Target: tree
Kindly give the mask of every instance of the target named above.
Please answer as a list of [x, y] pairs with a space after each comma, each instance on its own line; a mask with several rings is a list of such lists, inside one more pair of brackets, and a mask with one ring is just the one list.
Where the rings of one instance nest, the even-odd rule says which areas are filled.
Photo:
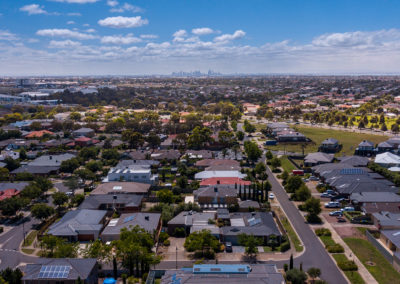
[[101, 261], [106, 261], [107, 263], [110, 259], [112, 246], [111, 248], [111, 246], [104, 243], [100, 240], [98, 239], [86, 245], [85, 249], [83, 251], [83, 256], [86, 258], [95, 258]]
[[22, 282], [23, 273], [22, 272], [19, 268], [16, 268], [14, 271], [13, 269], [8, 267], [0, 272], [0, 277], [6, 282], [0, 282], [0, 283], [17, 284], [21, 284]]
[[103, 166], [102, 162], [98, 161], [89, 161], [85, 166], [87, 169], [94, 173], [98, 171], [101, 171]]
[[187, 141], [187, 145], [189, 149], [202, 149], [205, 145], [206, 143], [210, 143], [214, 140], [211, 137], [211, 131], [209, 128], [205, 127], [201, 128], [200, 126], [196, 126], [193, 130], [191, 136], [190, 134]]
[[188, 180], [186, 176], [182, 176], [178, 178], [177, 179], [176, 184], [182, 189], [183, 189], [187, 188], [188, 184]]
[[21, 160], [25, 160], [27, 159], [27, 155], [26, 151], [24, 147], [22, 147], [20, 151], [20, 158]]
[[161, 143], [161, 140], [159, 136], [153, 132], [151, 132], [146, 139], [147, 143], [148, 141], [149, 147], [153, 149], [158, 147]]
[[69, 117], [71, 120], [78, 121], [81, 119], [81, 114], [77, 112], [74, 112], [70, 113]]
[[89, 180], [94, 181], [96, 178], [95, 174], [90, 170], [86, 168], [82, 168], [84, 169], [78, 169], [74, 171], [74, 174], [81, 178], [84, 181]]
[[304, 284], [307, 279], [307, 277], [306, 273], [295, 268], [293, 268], [286, 272], [286, 279], [292, 283], [293, 284]]
[[185, 241], [184, 246], [186, 250], [190, 252], [194, 252], [196, 251], [201, 253], [201, 256], [205, 256], [205, 252], [206, 250], [212, 253], [218, 250], [220, 246], [219, 242], [216, 237], [213, 236], [209, 230], [203, 230], [192, 233], [188, 236]]
[[286, 182], [285, 189], [288, 193], [293, 193], [303, 185], [304, 183], [301, 178], [302, 177], [296, 176], [290, 176], [287, 180]]
[[289, 268], [290, 270], [293, 269], [293, 265], [294, 267], [293, 262], [293, 256], [291, 253], [290, 257]]
[[43, 253], [45, 257], [56, 258], [76, 258], [78, 254], [78, 243], [72, 243], [68, 242], [64, 239], [60, 238], [50, 235], [44, 235], [41, 240], [41, 244], [42, 252]]
[[253, 257], [254, 259], [258, 253], [258, 246], [262, 244], [262, 241], [258, 238], [253, 235], [241, 234], [238, 235], [239, 244], [245, 247], [245, 252], [249, 257]]
[[391, 130], [392, 132], [397, 133], [400, 131], [399, 126], [396, 122], [395, 125], [394, 123], [391, 127]]
[[166, 189], [162, 189], [156, 193], [156, 195], [158, 198], [160, 202], [169, 204], [173, 202], [173, 194], [170, 190]]
[[311, 192], [305, 184], [303, 183], [295, 192], [292, 196], [292, 198], [296, 201], [305, 201], [311, 197]]
[[63, 172], [67, 173], [71, 173], [80, 166], [78, 159], [74, 158], [67, 160], [62, 162], [60, 166], [60, 171]]
[[41, 196], [43, 192], [42, 191], [40, 188], [33, 184], [31, 184], [27, 186], [21, 191], [20, 196], [23, 197], [30, 199], [30, 200], [35, 199]]
[[6, 167], [10, 172], [20, 167], [20, 164], [18, 160], [15, 160], [10, 157], [6, 157], [4, 160], [5, 164], [6, 162]]
[[388, 130], [387, 127], [385, 123], [382, 124], [380, 129], [383, 131], [387, 131]]
[[321, 274], [321, 270], [318, 268], [312, 267], [307, 270], [308, 275], [312, 278], [312, 282], [314, 283], [315, 282], [315, 278], [319, 277]]
[[79, 157], [80, 157], [85, 161], [87, 161], [91, 159], [96, 159], [99, 151], [100, 150], [96, 147], [85, 147], [81, 149], [79, 153]]
[[120, 156], [121, 156], [117, 150], [118, 149], [107, 149], [102, 152], [102, 158], [106, 160], [119, 160]]
[[256, 129], [256, 127], [254, 125], [250, 124], [248, 120], [245, 120], [244, 123], [243, 128], [246, 132], [251, 133], [253, 133]]
[[49, 178], [39, 176], [34, 179], [34, 185], [38, 187], [42, 192], [46, 192], [52, 188], [53, 188], [53, 184]]
[[255, 172], [260, 175], [263, 173], [265, 173], [266, 169], [266, 167], [264, 163], [262, 162], [260, 162], [256, 164], [255, 168]]
[[79, 182], [77, 177], [73, 176], [69, 178], [62, 183], [67, 187], [73, 192], [77, 189], [79, 188]]
[[5, 181], [9, 180], [9, 170], [6, 168], [0, 168], [0, 181]]
[[68, 201], [68, 196], [63, 192], [56, 192], [52, 195], [54, 204], [60, 207]]
[[144, 139], [142, 134], [138, 132], [133, 131], [129, 129], [122, 132], [122, 140], [128, 142], [130, 148], [138, 148], [138, 147], [143, 145], [144, 143]]
[[29, 202], [30, 201], [25, 198], [16, 197], [12, 197], [12, 198], [5, 199], [0, 202], [0, 208], [2, 212], [3, 215], [10, 217], [16, 215], [16, 214], [19, 210], [27, 205], [28, 205]]
[[242, 141], [243, 140], [245, 135], [244, 132], [240, 131], [237, 131], [236, 134], [237, 139], [240, 141]]
[[223, 145], [224, 148], [230, 148], [234, 142], [234, 135], [232, 132], [228, 131], [221, 130], [218, 134], [218, 138], [219, 142]]
[[31, 209], [32, 216], [39, 219], [44, 220], [48, 218], [54, 214], [54, 208], [51, 207], [43, 203], [38, 203], [34, 205], [33, 205]]
[[277, 168], [281, 166], [281, 160], [276, 157], [275, 157], [271, 159], [270, 162], [272, 168]]
[[244, 148], [248, 159], [253, 162], [257, 160], [261, 157], [262, 153], [261, 149], [259, 148], [257, 144], [251, 141], [245, 141], [244, 144]]
[[129, 271], [129, 275], [133, 275], [135, 273], [136, 276], [142, 275], [143, 272], [149, 270], [150, 265], [159, 263], [160, 258], [152, 252], [153, 243], [153, 239], [150, 233], [147, 232], [143, 229], [138, 226], [129, 229], [125, 228], [122, 229], [120, 235], [120, 239], [113, 243], [117, 258], [121, 263], [121, 265]]
[[271, 160], [273, 157], [273, 155], [271, 151], [269, 149], [265, 155], [267, 160]]
[[304, 208], [307, 213], [308, 211], [307, 220], [308, 222], [312, 223], [316, 223], [320, 222], [320, 220], [318, 216], [322, 210], [321, 207], [320, 200], [313, 197], [310, 197], [304, 204]]

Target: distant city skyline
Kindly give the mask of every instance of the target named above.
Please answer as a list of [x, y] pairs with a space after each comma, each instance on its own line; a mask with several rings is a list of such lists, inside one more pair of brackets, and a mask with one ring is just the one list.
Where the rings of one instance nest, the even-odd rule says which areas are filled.
[[316, 75], [387, 74], [400, 74], [400, 23], [397, 18], [400, 11], [400, 1], [389, 0], [381, 1], [376, 0], [352, 1], [345, 0], [309, 1], [284, 0], [280, 1], [257, 0], [245, 1], [232, 0], [228, 1], [203, 0], [199, 1], [167, 0], [21, 0], [17, 1], [5, 0], [0, 2], [0, 76], [125, 75], [169, 75], [175, 72], [190, 73], [198, 70], [204, 74], [213, 69], [215, 73], [227, 74], [312, 74]]

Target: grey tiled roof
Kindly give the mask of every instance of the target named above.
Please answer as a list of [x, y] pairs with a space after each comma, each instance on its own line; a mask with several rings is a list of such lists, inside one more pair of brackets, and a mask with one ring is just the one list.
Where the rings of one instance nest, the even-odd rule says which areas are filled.
[[100, 232], [103, 227], [101, 223], [107, 212], [108, 211], [102, 210], [97, 210], [77, 209], [79, 210], [70, 211], [65, 214], [58, 222], [49, 227], [48, 235], [49, 234], [57, 236], [76, 236], [84, 232]]
[[122, 214], [118, 219], [116, 225], [110, 225], [106, 226], [102, 233], [102, 236], [107, 235], [119, 235], [122, 228], [126, 228], [138, 226], [150, 233], [157, 229], [157, 227], [160, 221], [161, 215], [160, 213], [149, 213], [139, 212], [141, 213], [136, 213]]
[[[96, 209], [100, 208], [101, 205], [109, 204], [113, 204], [113, 199], [114, 195], [112, 194], [100, 194], [98, 195], [91, 195], [86, 198], [79, 207], [81, 209]], [[124, 204], [125, 206], [136, 207], [140, 206], [143, 197], [142, 195], [130, 194], [116, 194], [117, 197], [115, 201], [116, 204]]]
[[67, 278], [69, 280], [76, 280], [79, 278], [83, 280], [88, 278], [91, 272], [95, 266], [97, 262], [97, 260], [93, 258], [71, 258], [55, 259], [41, 258], [37, 258], [36, 263], [34, 264], [27, 264], [24, 270], [24, 275], [22, 279], [25, 280], [44, 280], [41, 278], [39, 278], [39, 273], [41, 269], [42, 265], [70, 266], [71, 268]]

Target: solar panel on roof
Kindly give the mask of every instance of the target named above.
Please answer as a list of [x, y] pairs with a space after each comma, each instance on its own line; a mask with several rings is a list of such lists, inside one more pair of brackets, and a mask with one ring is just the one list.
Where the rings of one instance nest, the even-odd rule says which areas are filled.
[[340, 169], [340, 174], [345, 175], [352, 175], [363, 174], [367, 173], [362, 169], [356, 168], [346, 168], [341, 170]]
[[261, 219], [259, 218], [251, 218], [249, 219], [248, 220], [249, 226], [253, 226], [261, 223]]
[[129, 222], [133, 220], [134, 220], [135, 216], [129, 216], [124, 219], [124, 223]]
[[50, 265], [43, 265], [39, 273], [38, 278], [51, 278], [55, 279], [64, 278], [68, 278], [69, 273], [71, 268], [70, 266]]

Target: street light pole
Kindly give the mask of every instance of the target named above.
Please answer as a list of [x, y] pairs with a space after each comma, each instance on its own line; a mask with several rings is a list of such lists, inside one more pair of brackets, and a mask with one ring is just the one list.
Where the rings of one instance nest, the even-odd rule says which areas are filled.
[[23, 227], [23, 231], [22, 229], [23, 237], [23, 243], [25, 246], [25, 233], [24, 226], [24, 222], [22, 223]]
[[176, 245], [176, 269], [178, 269], [178, 249]]

